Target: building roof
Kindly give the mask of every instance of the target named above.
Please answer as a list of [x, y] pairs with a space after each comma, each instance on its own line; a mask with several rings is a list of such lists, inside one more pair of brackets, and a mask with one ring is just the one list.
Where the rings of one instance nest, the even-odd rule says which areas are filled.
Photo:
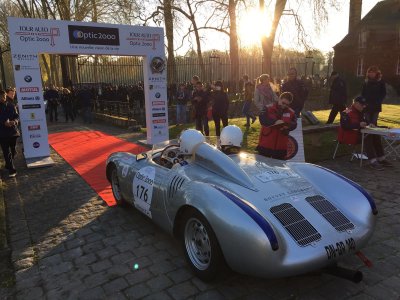
[[[349, 33], [337, 44], [333, 48], [344, 46], [354, 45], [354, 43], [358, 41], [358, 36], [360, 29], [367, 30], [376, 30], [389, 32], [399, 29], [400, 21], [400, 0], [383, 0], [385, 1], [378, 2], [364, 18], [360, 21], [354, 29]], [[386, 35], [382, 34], [382, 39], [386, 40]]]

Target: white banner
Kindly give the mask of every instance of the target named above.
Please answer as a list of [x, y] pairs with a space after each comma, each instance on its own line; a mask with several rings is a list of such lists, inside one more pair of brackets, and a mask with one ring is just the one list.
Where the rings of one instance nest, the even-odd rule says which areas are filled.
[[147, 143], [152, 144], [161, 142], [169, 139], [166, 78], [166, 65], [164, 47], [164, 33], [163, 28], [92, 23], [8, 17], [8, 25], [13, 65], [19, 105], [25, 156], [27, 158], [49, 156], [48, 136], [39, 63], [39, 53], [60, 54], [97, 54], [121, 56], [144, 56], [144, 87], [146, 103]]

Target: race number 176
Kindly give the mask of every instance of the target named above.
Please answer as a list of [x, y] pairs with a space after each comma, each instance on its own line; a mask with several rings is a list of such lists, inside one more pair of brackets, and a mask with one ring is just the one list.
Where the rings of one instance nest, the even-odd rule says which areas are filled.
[[148, 188], [145, 187], [141, 185], [137, 185], [136, 188], [136, 196], [141, 200], [145, 202], [149, 201], [148, 200]]

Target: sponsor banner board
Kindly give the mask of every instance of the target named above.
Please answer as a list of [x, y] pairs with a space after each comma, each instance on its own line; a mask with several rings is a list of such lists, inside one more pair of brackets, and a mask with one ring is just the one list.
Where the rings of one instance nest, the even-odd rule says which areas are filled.
[[[161, 124], [165, 125], [156, 129], [151, 126], [147, 129], [147, 143], [152, 144], [162, 142], [169, 139], [168, 128], [167, 91], [166, 85], [167, 75], [164, 45], [164, 29], [158, 27], [136, 26], [55, 20], [8, 17], [8, 26], [14, 75], [19, 101], [20, 116], [24, 147], [25, 158], [50, 156], [47, 127], [39, 62], [39, 53], [60, 54], [92, 54], [115, 55], [144, 56], [144, 87], [147, 124]], [[40, 127], [34, 135], [30, 134], [33, 125]]]

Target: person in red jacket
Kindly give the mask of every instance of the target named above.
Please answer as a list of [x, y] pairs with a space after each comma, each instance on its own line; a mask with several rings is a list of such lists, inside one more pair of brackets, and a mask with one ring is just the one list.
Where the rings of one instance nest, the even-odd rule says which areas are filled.
[[293, 100], [293, 95], [289, 92], [285, 92], [280, 95], [278, 102], [266, 106], [261, 113], [259, 118], [262, 126], [259, 138], [259, 143], [256, 149], [260, 154], [272, 158], [284, 160], [287, 154], [289, 132], [293, 130], [297, 127], [297, 119], [294, 110], [289, 107]]
[[[358, 96], [353, 100], [353, 104], [351, 106], [341, 113], [340, 124], [338, 139], [340, 143], [354, 145], [361, 143], [361, 134], [360, 129], [375, 125], [372, 123], [368, 123], [365, 117], [364, 112], [367, 105], [367, 101], [364, 97]], [[388, 167], [392, 167], [392, 164], [386, 160], [380, 136], [379, 135], [369, 134], [364, 139], [364, 148], [369, 160], [369, 168], [377, 170], [383, 170], [385, 166]]]

